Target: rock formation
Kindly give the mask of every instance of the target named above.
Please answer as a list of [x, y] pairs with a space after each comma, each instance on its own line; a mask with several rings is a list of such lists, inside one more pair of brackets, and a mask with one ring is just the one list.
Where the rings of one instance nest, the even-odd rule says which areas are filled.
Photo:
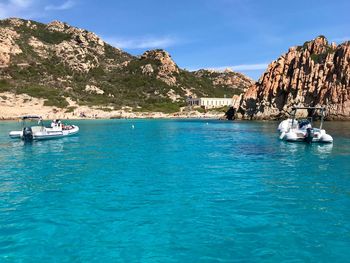
[[58, 44], [52, 47], [57, 57], [62, 58], [65, 63], [73, 70], [83, 72], [89, 72], [91, 69], [96, 68], [100, 65], [99, 57], [104, 55], [105, 51], [104, 42], [95, 34], [82, 29], [70, 26], [68, 24], [57, 21], [53, 21], [46, 26], [46, 29], [52, 32], [58, 32], [62, 34], [65, 34], [70, 37]]
[[[175, 74], [179, 74], [179, 69], [175, 62], [172, 59], [169, 53], [164, 50], [158, 49], [157, 50], [153, 50], [147, 51], [141, 56], [141, 60], [151, 60], [155, 62], [157, 66], [158, 70], [157, 73], [156, 78], [161, 80], [170, 86], [172, 86], [176, 85], [177, 80]], [[153, 74], [153, 69], [151, 65], [149, 64], [143, 68], [143, 70], [146, 74], [148, 74], [152, 71]]]
[[276, 119], [285, 117], [293, 106], [327, 106], [327, 118], [332, 119], [350, 119], [350, 40], [337, 46], [335, 43], [329, 44], [325, 37], [320, 36], [315, 39], [304, 43], [304, 45], [290, 48], [288, 52], [270, 64], [265, 72], [260, 78], [257, 83], [251, 86], [245, 93], [241, 102], [241, 106], [239, 110], [241, 117], [245, 118], [264, 119]]
[[215, 87], [226, 86], [228, 86], [232, 88], [237, 90], [237, 94], [239, 94], [246, 90], [246, 89], [254, 84], [254, 81], [250, 78], [240, 73], [232, 71], [231, 69], [227, 69], [223, 71], [211, 70], [206, 69], [206, 70], [202, 69], [194, 72], [194, 74], [198, 77], [203, 78], [209, 78], [212, 82]]
[[91, 93], [100, 94], [100, 95], [104, 94], [104, 91], [96, 86], [92, 85], [86, 85], [85, 90], [87, 92]]
[[0, 66], [8, 66], [10, 62], [10, 59], [11, 55], [16, 55], [22, 53], [22, 51], [15, 41], [19, 36], [19, 34], [15, 31], [8, 28], [0, 28]]

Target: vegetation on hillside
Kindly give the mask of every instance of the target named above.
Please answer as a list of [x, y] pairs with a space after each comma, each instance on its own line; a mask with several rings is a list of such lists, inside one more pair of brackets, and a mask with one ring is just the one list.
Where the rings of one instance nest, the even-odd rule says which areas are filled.
[[[186, 94], [185, 90], [190, 90], [198, 96], [223, 97], [242, 93], [244, 87], [233, 88], [226, 85], [215, 86], [209, 76], [199, 77], [192, 72], [180, 69], [172, 74], [176, 79], [175, 85], [169, 85], [158, 77], [159, 69], [162, 65], [160, 60], [148, 58], [137, 58], [104, 42], [104, 50], [103, 54], [96, 51], [96, 42], [90, 41], [88, 47], [84, 47], [83, 52], [72, 54], [77, 58], [83, 55], [82, 63], [94, 63], [98, 66], [91, 67], [88, 71], [76, 71], [68, 64], [70, 58], [60, 56], [54, 51], [56, 46], [65, 41], [78, 46], [81, 44], [72, 30], [63, 32], [48, 30], [47, 25], [33, 21], [19, 20], [23, 22], [15, 26], [8, 20], [0, 20], [0, 27], [6, 27], [16, 31], [21, 36], [14, 40], [23, 53], [11, 56], [11, 62], [9, 66], [0, 68], [0, 79], [5, 79], [0, 81], [0, 91], [8, 91], [19, 94], [25, 93], [33, 97], [46, 99], [45, 105], [50, 105], [58, 107], [67, 107], [68, 103], [65, 98], [70, 98], [81, 105], [98, 106], [98, 107], [119, 109], [123, 106], [128, 106], [139, 111], [154, 111], [173, 112], [185, 105]], [[33, 36], [47, 47], [45, 51], [47, 56], [41, 56], [29, 43]], [[97, 94], [86, 90], [87, 85], [92, 85], [102, 90], [104, 94]], [[146, 74], [142, 73], [142, 67], [149, 64], [154, 70], [152, 74]], [[170, 90], [179, 97], [174, 102], [169, 95]]]

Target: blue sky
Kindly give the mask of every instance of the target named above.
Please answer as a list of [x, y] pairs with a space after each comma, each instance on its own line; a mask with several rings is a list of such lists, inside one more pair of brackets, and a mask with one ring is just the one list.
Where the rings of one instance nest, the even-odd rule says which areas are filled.
[[269, 63], [288, 50], [290, 46], [299, 45], [322, 34], [330, 40], [339, 43], [350, 39], [350, 0], [318, 0], [272, 1], [262, 0], [167, 0], [124, 0], [109, 1], [75, 0], [0, 0], [0, 18], [13, 17], [27, 18], [47, 23], [53, 20], [61, 20], [75, 26], [87, 29], [96, 33], [108, 42], [125, 50], [135, 55], [141, 54], [146, 50], [156, 48], [164, 48], [170, 53], [179, 66], [191, 70], [202, 68], [220, 69], [230, 67], [257, 80]]

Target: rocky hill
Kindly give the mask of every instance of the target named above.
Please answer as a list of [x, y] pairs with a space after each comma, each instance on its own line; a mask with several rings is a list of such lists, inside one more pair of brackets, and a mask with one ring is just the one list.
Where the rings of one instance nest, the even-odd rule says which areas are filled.
[[9, 103], [10, 94], [30, 96], [22, 99], [24, 104], [32, 98], [43, 100], [43, 106], [55, 107], [71, 111], [80, 106], [93, 107], [107, 111], [111, 111], [127, 108], [136, 111], [155, 111], [170, 112], [177, 111], [183, 105], [187, 96], [218, 96], [240, 94], [245, 89], [252, 85], [252, 81], [241, 74], [230, 72], [217, 73], [204, 71], [192, 72], [179, 68], [166, 51], [162, 50], [150, 50], [137, 57], [131, 55], [106, 43], [94, 33], [57, 21], [45, 24], [27, 20], [13, 18], [0, 21], [0, 94], [0, 102]]
[[241, 104], [239, 112], [243, 118], [266, 119], [275, 119], [285, 117], [293, 106], [327, 106], [327, 117], [330, 119], [350, 119], [350, 40], [337, 46], [335, 43], [329, 44], [327, 40], [324, 36], [320, 36], [315, 39], [304, 43], [304, 45], [290, 48], [288, 52], [271, 63], [256, 84], [251, 86], [244, 95]]
[[197, 77], [211, 80], [211, 81], [216, 88], [221, 88], [230, 87], [234, 88], [235, 95], [239, 95], [246, 91], [248, 87], [250, 87], [254, 82], [252, 79], [240, 73], [232, 71], [231, 69], [225, 69], [224, 71], [208, 70], [202, 69], [200, 70], [194, 72], [194, 73]]

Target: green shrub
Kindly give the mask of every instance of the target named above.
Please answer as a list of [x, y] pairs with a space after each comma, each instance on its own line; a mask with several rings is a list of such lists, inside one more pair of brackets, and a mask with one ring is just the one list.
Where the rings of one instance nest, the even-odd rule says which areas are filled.
[[307, 47], [310, 42], [311, 41], [306, 41], [305, 43], [304, 41], [303, 47], [302, 45], [303, 50], [307, 49]]
[[69, 105], [65, 98], [64, 97], [65, 93], [59, 90], [51, 88], [40, 86], [22, 86], [16, 88], [16, 93], [21, 94], [26, 94], [32, 97], [47, 99], [44, 103], [45, 106], [55, 106], [61, 108], [63, 108]]
[[65, 98], [46, 98], [48, 99], [44, 102], [44, 106], [55, 106], [60, 108], [64, 108], [68, 106], [69, 105], [67, 101], [66, 102]]
[[70, 113], [74, 112], [75, 108], [76, 109], [78, 108], [75, 106], [71, 106], [67, 107], [65, 111], [66, 113]]
[[104, 107], [100, 107], [96, 109], [101, 110], [106, 112], [110, 112], [114, 110], [113, 109]]
[[180, 107], [185, 106], [181, 103], [163, 102], [155, 102], [153, 103], [149, 103], [141, 105], [140, 104], [141, 108], [138, 108], [134, 109], [135, 111], [148, 112], [156, 112], [171, 113], [178, 112], [180, 109]]
[[49, 44], [58, 44], [66, 40], [67, 40], [71, 39], [71, 35], [66, 33], [54, 31], [55, 32], [44, 30], [46, 31], [37, 30], [39, 31], [33, 31], [33, 36], [44, 42], [48, 43]]
[[10, 91], [10, 84], [5, 80], [0, 80], [0, 90], [1, 92]]
[[319, 64], [324, 63], [326, 58], [328, 54], [327, 51], [326, 53], [316, 54], [311, 54], [311, 58], [314, 62]]

